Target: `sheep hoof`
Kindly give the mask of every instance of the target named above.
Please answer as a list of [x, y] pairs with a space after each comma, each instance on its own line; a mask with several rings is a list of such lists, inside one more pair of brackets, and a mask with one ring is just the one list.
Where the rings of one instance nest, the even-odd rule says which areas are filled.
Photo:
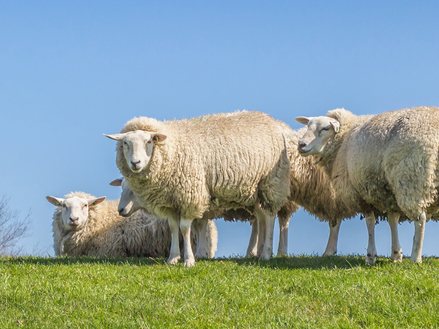
[[266, 260], [266, 261], [270, 260], [271, 256], [267, 253], [263, 253], [261, 257], [258, 259], [262, 260]]
[[418, 257], [411, 257], [411, 261], [417, 263], [421, 264], [422, 262], [422, 256]]
[[184, 261], [184, 266], [187, 267], [193, 267], [195, 264], [195, 259], [193, 258], [189, 258]]
[[402, 262], [402, 250], [398, 251], [394, 251], [392, 255], [391, 254], [391, 259], [394, 263], [401, 262]]
[[196, 256], [195, 254], [195, 257], [200, 258], [208, 258], [208, 251], [205, 249], [199, 251], [197, 250]]
[[374, 265], [376, 262], [376, 256], [367, 256], [366, 259], [366, 264], [370, 265]]
[[180, 256], [172, 257], [170, 256], [167, 261], [168, 264], [172, 265], [176, 265], [181, 257]]

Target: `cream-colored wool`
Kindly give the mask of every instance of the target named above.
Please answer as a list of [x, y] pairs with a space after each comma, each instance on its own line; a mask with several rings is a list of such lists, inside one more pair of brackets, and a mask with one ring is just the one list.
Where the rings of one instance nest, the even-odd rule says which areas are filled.
[[[434, 216], [438, 211], [439, 165], [438, 161], [439, 147], [439, 109], [435, 107], [420, 107], [383, 113], [375, 116], [357, 116], [343, 109], [328, 111], [327, 118], [335, 119], [339, 124], [339, 132], [331, 130], [327, 141], [322, 150], [314, 154], [333, 181], [336, 190], [349, 208], [356, 208], [360, 212], [365, 209], [372, 211], [377, 210], [385, 214], [398, 214], [415, 221], [415, 234], [411, 259], [417, 262], [421, 261], [423, 234], [427, 214]], [[303, 152], [308, 152], [308, 137], [304, 136], [302, 148]], [[309, 126], [323, 121], [318, 117], [309, 122]]]
[[[169, 218], [179, 217], [188, 220], [202, 217], [208, 211], [224, 211], [242, 208], [253, 212], [260, 204], [262, 210], [271, 214], [270, 221], [274, 220], [274, 216], [286, 202], [289, 195], [289, 164], [283, 131], [277, 121], [264, 113], [243, 111], [234, 113], [211, 115], [193, 119], [160, 122], [154, 119], [143, 117], [133, 119], [124, 126], [120, 133], [132, 132], [139, 130], [166, 135], [165, 141], [154, 141], [154, 146], [148, 166], [139, 173], [131, 171], [124, 156], [123, 142], [119, 140], [117, 148], [117, 165], [143, 207], [154, 214]], [[268, 227], [262, 258], [268, 259], [272, 251], [272, 233]], [[193, 266], [193, 260], [184, 261], [186, 266]]]
[[290, 181], [290, 196], [289, 200], [303, 207], [306, 211], [315, 216], [318, 220], [328, 222], [330, 229], [330, 235], [324, 255], [332, 255], [336, 253], [339, 226], [341, 221], [355, 216], [357, 213], [356, 209], [348, 208], [337, 194], [329, 178], [324, 170], [319, 166], [313, 163], [316, 161], [310, 157], [303, 157], [298, 153], [297, 144], [306, 131], [305, 127], [290, 134], [287, 143], [288, 154], [291, 166]]
[[[104, 201], [98, 205], [89, 207], [87, 221], [76, 230], [69, 229], [62, 221], [62, 207], [58, 206], [53, 216], [53, 231], [55, 255], [61, 255], [80, 256], [85, 255], [99, 257], [168, 257], [171, 240], [171, 235], [167, 221], [148, 214], [143, 211], [139, 211], [129, 217], [125, 218], [119, 215], [117, 210], [118, 200]], [[209, 256], [213, 257], [217, 246], [217, 234], [216, 227], [213, 221], [209, 221], [208, 236]], [[90, 199], [95, 197], [83, 192], [73, 192], [65, 196], [66, 200], [75, 196], [85, 199]], [[195, 229], [192, 238], [192, 244], [196, 247], [196, 236]], [[182, 236], [179, 243], [183, 244]], [[209, 236], [213, 231], [213, 238]]]

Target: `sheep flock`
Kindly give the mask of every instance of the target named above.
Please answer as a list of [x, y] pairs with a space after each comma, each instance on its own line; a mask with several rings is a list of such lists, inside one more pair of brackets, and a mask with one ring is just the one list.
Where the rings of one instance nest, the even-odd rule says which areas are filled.
[[189, 119], [162, 121], [147, 117], [136, 117], [125, 123], [119, 133], [104, 135], [116, 143], [116, 164], [122, 176], [109, 184], [121, 187], [121, 199], [110, 201], [81, 192], [72, 192], [62, 197], [46, 196], [47, 200], [56, 207], [53, 217], [53, 231], [55, 255], [110, 257], [166, 257], [168, 264], [177, 264], [181, 258], [185, 267], [195, 266], [195, 259], [215, 257], [219, 235], [214, 220], [243, 221], [251, 224], [251, 233], [246, 255], [268, 260], [273, 254], [273, 235], [276, 216], [279, 223], [279, 238], [278, 255], [287, 255], [288, 233], [290, 217], [301, 207], [329, 226], [329, 238], [323, 256], [336, 254], [339, 229], [342, 221], [360, 215], [365, 218], [368, 235], [366, 262], [374, 265], [377, 256], [374, 228], [379, 219], [388, 222], [391, 233], [391, 258], [395, 263], [403, 260], [398, 234], [398, 223], [407, 220], [413, 222], [415, 229], [411, 258], [413, 262], [422, 262], [422, 248], [426, 221], [439, 219], [439, 107], [417, 107], [371, 115], [358, 116], [344, 109], [331, 110], [324, 116], [312, 117], [300, 116], [295, 119], [306, 127], [294, 131], [286, 124], [264, 113], [255, 111], [240, 111], [208, 115]]

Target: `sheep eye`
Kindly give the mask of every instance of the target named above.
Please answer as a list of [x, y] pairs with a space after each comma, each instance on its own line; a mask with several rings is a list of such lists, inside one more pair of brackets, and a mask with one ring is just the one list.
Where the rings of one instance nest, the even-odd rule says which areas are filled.
[[123, 143], [124, 145], [128, 145], [128, 144], [125, 140]]
[[83, 208], [83, 209], [87, 207], [87, 204], [84, 204], [82, 208]]
[[64, 204], [61, 206], [64, 208], [68, 207]]
[[320, 130], [322, 131], [327, 131], [331, 128], [329, 127], [325, 127]]

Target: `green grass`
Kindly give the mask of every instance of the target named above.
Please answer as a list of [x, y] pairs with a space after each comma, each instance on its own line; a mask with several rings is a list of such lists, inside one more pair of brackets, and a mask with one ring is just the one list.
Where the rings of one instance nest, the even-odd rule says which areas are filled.
[[181, 263], [176, 266], [167, 266], [164, 259], [124, 259], [7, 257], [0, 258], [0, 328], [226, 328], [415, 328], [439, 328], [439, 260], [425, 257], [422, 265], [414, 264], [405, 259], [402, 264], [394, 264], [385, 258], [379, 258], [375, 266], [364, 266], [364, 257], [344, 256], [322, 258], [301, 256], [297, 257], [278, 257], [266, 262], [260, 262], [255, 259], [232, 258], [197, 262], [195, 268], [184, 268]]

